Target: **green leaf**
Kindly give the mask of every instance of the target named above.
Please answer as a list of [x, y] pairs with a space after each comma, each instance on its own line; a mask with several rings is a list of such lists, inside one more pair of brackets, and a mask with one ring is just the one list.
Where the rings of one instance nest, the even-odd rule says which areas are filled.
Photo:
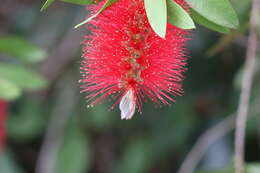
[[0, 99], [6, 100], [9, 101], [13, 100], [17, 98], [21, 95], [21, 90], [18, 86], [11, 82], [7, 80], [3, 79], [0, 76]]
[[229, 1], [230, 0], [187, 0], [187, 2], [192, 9], [208, 20], [218, 25], [226, 27], [235, 29], [239, 27], [239, 23], [238, 18], [236, 14]]
[[90, 161], [90, 152], [89, 148], [90, 148], [85, 136], [84, 135], [80, 133], [79, 129], [75, 126], [69, 129], [69, 132], [66, 133], [66, 135], [65, 139], [58, 152], [57, 161], [56, 159], [55, 173], [81, 173], [85, 172], [89, 169]]
[[168, 21], [173, 25], [180, 28], [185, 29], [191, 29], [195, 28], [195, 25], [192, 19], [186, 11], [179, 5], [175, 2], [171, 0], [167, 0], [167, 9]]
[[[92, 4], [93, 2], [93, 0], [59, 0], [61, 1], [74, 4], [83, 5]], [[41, 10], [42, 11], [49, 7], [55, 0], [46, 0], [46, 1], [42, 7]]]
[[167, 13], [166, 0], [144, 0], [145, 8], [149, 23], [157, 35], [158, 35], [163, 38], [165, 38], [166, 33], [167, 19]]
[[108, 7], [110, 6], [118, 0], [107, 0], [106, 2], [98, 12], [92, 16], [80, 23], [73, 28], [77, 28], [87, 23], [96, 17]]
[[0, 53], [4, 53], [14, 57], [24, 62], [29, 63], [33, 63], [41, 61], [47, 57], [47, 53], [43, 50], [37, 47], [30, 42], [22, 38], [15, 36], [1, 36], [0, 39]]
[[92, 3], [94, 2], [91, 0], [60, 0], [64, 2], [71, 3], [81, 5], [93, 4]]
[[200, 14], [193, 10], [191, 10], [192, 17], [195, 22], [208, 28], [215, 31], [222, 33], [229, 33], [230, 31], [230, 29], [220, 25], [218, 25], [210, 21], [204, 17], [200, 15]]
[[232, 5], [232, 6], [236, 12], [237, 15], [239, 19], [240, 23], [245, 23], [249, 21], [248, 19], [249, 15], [249, 10], [251, 6], [251, 0], [247, 0], [239, 1], [239, 2], [238, 4], [237, 0], [230, 0], [230, 1]]
[[0, 77], [13, 83], [22, 88], [27, 89], [41, 89], [47, 86], [48, 82], [41, 76], [34, 72], [20, 65], [3, 63], [0, 63]]
[[46, 0], [46, 1], [42, 7], [40, 11], [42, 11], [48, 8], [55, 0]]

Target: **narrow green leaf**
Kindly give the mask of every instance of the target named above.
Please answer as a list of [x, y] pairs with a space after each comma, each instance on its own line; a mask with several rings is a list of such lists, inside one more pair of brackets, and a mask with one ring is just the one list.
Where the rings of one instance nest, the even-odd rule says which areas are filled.
[[192, 19], [186, 11], [179, 5], [175, 2], [171, 0], [167, 0], [167, 9], [168, 21], [173, 25], [180, 28], [185, 29], [191, 29], [195, 28], [195, 25]]
[[155, 32], [155, 33], [159, 35], [160, 37], [165, 38], [166, 33], [167, 19], [167, 13], [166, 0], [144, 0], [145, 8], [148, 19], [151, 26]]
[[5, 79], [2, 79], [0, 76], [0, 99], [6, 100], [9, 101], [13, 100], [17, 98], [21, 95], [21, 89], [15, 84]]
[[60, 0], [64, 2], [71, 3], [81, 5], [93, 4], [92, 3], [94, 2], [91, 0]]
[[47, 53], [43, 50], [35, 46], [35, 45], [28, 41], [22, 38], [15, 36], [1, 36], [0, 39], [0, 53], [4, 53], [14, 57], [26, 63], [35, 63], [41, 61], [47, 57]]
[[[94, 3], [93, 0], [59, 0], [61, 1], [74, 4], [81, 5], [85, 5]], [[46, 0], [46, 1], [42, 7], [41, 10], [42, 11], [49, 7], [55, 0]]]
[[46, 1], [42, 7], [40, 11], [42, 11], [48, 8], [55, 0], [46, 0]]
[[232, 6], [229, 1], [230, 0], [187, 0], [187, 2], [192, 9], [205, 18], [210, 21], [218, 25], [226, 27], [235, 29], [239, 27], [239, 23], [238, 18]]
[[33, 90], [37, 89], [41, 89], [47, 86], [48, 83], [47, 82], [43, 77], [36, 73], [20, 65], [3, 63], [0, 63], [0, 72], [1, 76], [0, 77], [13, 83], [22, 88], [27, 89], [31, 89]]
[[220, 25], [218, 25], [208, 20], [204, 17], [197, 13], [196, 11], [192, 10], [191, 11], [191, 15], [194, 21], [199, 24], [204, 26], [212, 30], [222, 33], [229, 33], [230, 31], [230, 29]]
[[106, 2], [98, 12], [92, 16], [80, 23], [75, 26], [74, 28], [77, 28], [87, 23], [96, 17], [108, 7], [110, 6], [118, 0], [107, 0]]

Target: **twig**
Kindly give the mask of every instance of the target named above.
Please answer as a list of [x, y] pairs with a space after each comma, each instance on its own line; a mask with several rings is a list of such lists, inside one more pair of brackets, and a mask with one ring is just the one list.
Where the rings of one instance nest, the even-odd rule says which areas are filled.
[[[197, 140], [188, 154], [180, 168], [177, 172], [178, 173], [193, 173], [203, 156], [206, 153], [207, 149], [219, 139], [224, 136], [235, 128], [235, 118], [236, 118], [235, 114], [231, 114], [226, 118], [212, 127], [205, 131]], [[259, 113], [260, 98], [258, 98], [252, 102], [250, 110], [254, 116], [258, 111]]]
[[260, 0], [253, 0], [252, 3], [251, 15], [250, 20], [250, 29], [248, 41], [248, 46], [247, 50], [244, 70], [242, 84], [242, 88], [240, 96], [239, 105], [237, 115], [236, 125], [235, 138], [235, 173], [244, 173], [245, 171], [244, 154], [245, 136], [245, 132], [248, 112], [249, 102], [252, 84], [252, 80], [253, 76], [255, 60], [256, 56], [257, 48], [257, 33], [258, 17], [260, 10]]
[[218, 139], [222, 137], [233, 129], [234, 129], [235, 125], [235, 117], [232, 113], [232, 115], [230, 115], [219, 123], [209, 129], [199, 137], [184, 161], [179, 170], [177, 173], [193, 173], [196, 168], [198, 164], [209, 147], [211, 145], [215, 143]]

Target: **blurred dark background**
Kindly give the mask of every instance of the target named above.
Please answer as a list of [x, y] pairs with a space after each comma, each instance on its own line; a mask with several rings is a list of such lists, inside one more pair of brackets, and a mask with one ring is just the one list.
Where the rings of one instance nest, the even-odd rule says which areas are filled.
[[[172, 173], [177, 171], [191, 148], [200, 134], [229, 115], [236, 112], [241, 86], [241, 76], [247, 43], [247, 29], [250, 0], [245, 0], [240, 3], [233, 3], [241, 21], [241, 28], [226, 35], [220, 34], [199, 26], [192, 32], [191, 39], [188, 44], [188, 69], [184, 83], [185, 93], [182, 97], [177, 97], [177, 102], [169, 106], [160, 107], [150, 102], [144, 104], [142, 114], [136, 114], [131, 121], [120, 121], [120, 113], [117, 109], [110, 110], [111, 102], [106, 102], [91, 108], [87, 108], [84, 94], [80, 94], [80, 87], [78, 82], [80, 78], [79, 69], [81, 58], [81, 43], [84, 35], [89, 33], [85, 28], [73, 29], [88, 13], [83, 6], [75, 5], [57, 1], [44, 12], [39, 12], [44, 1], [22, 0], [0, 0], [0, 79], [2, 73], [12, 73], [12, 77], [21, 85], [22, 90], [13, 90], [8, 105], [8, 112], [5, 123], [5, 130], [6, 136], [0, 156], [0, 173], [7, 173], [120, 173]], [[260, 97], [260, 70], [259, 57], [257, 57], [253, 90], [250, 106], [250, 119], [248, 123], [246, 145], [246, 161], [251, 162], [260, 161], [260, 109], [258, 105]], [[210, 146], [199, 165], [201, 169], [213, 170], [227, 167], [232, 163], [233, 155], [233, 130]], [[7, 64], [16, 65], [11, 67], [12, 72], [4, 72]], [[1, 50], [1, 45], [10, 45]], [[17, 96], [13, 96], [13, 92], [17, 92]]]

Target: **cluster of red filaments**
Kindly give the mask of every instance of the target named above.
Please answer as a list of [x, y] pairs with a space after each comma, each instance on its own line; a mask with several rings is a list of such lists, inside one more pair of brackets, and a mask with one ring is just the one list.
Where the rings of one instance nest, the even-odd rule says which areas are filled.
[[[145, 12], [143, 0], [120, 0], [108, 8], [92, 21], [89, 27], [93, 34], [88, 35], [83, 43], [84, 45], [84, 59], [81, 67], [83, 88], [82, 92], [86, 92], [88, 100], [92, 106], [109, 97], [115, 98], [116, 102], [114, 105], [119, 104], [121, 111], [122, 119], [128, 119], [132, 117], [136, 106], [140, 112], [142, 102], [149, 97], [153, 102], [167, 104], [174, 101], [174, 96], [182, 94], [181, 82], [183, 78], [182, 74], [185, 70], [185, 60], [183, 47], [187, 39], [185, 37], [187, 32], [171, 25], [167, 23], [167, 32], [165, 40], [154, 33], [149, 23]], [[92, 7], [92, 11], [97, 11], [101, 5]], [[180, 5], [184, 4], [183, 0], [176, 0]]]

